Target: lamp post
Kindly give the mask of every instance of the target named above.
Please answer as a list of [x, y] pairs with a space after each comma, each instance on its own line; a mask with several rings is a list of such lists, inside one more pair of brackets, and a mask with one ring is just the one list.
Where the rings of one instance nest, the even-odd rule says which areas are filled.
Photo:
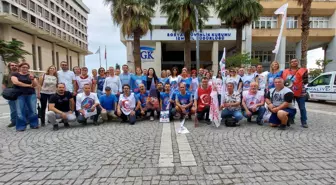
[[198, 70], [200, 67], [200, 63], [199, 48], [200, 50], [199, 41], [199, 27], [198, 10], [196, 6], [196, 4], [199, 4], [203, 2], [203, 0], [192, 0], [193, 4], [194, 2], [194, 7], [196, 22], [196, 33], [197, 31], [196, 36], [196, 69]]

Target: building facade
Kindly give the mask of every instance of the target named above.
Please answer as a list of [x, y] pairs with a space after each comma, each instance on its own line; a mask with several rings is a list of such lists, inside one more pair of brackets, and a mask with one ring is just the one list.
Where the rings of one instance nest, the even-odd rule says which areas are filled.
[[31, 66], [31, 70], [38, 71], [45, 71], [49, 66], [54, 65], [59, 69], [61, 61], [66, 61], [71, 68], [75, 66], [81, 66], [85, 65], [85, 55], [89, 54], [88, 47], [87, 24], [88, 15], [90, 11], [88, 7], [80, 0], [0, 0], [0, 39], [5, 41], [18, 40], [24, 43], [24, 49], [32, 54], [25, 56], [26, 60]]
[[[291, 0], [261, 0], [260, 2], [264, 8], [263, 12], [260, 18], [244, 28], [243, 35], [242, 52], [250, 53], [252, 58], [258, 58], [267, 71], [271, 62], [275, 60], [279, 61], [283, 69], [291, 58], [301, 58], [301, 21], [300, 16], [302, 11], [301, 7], [297, 5], [297, 1]], [[160, 14], [160, 3], [156, 7], [156, 15], [152, 18], [153, 30], [149, 33], [141, 38], [141, 55], [143, 68], [154, 67], [157, 72], [163, 69], [168, 69], [174, 66], [182, 67], [184, 64], [184, 36], [179, 33], [175, 33], [167, 26], [167, 15]], [[227, 27], [216, 15], [213, 9], [210, 7], [210, 16], [200, 36], [200, 66], [218, 71], [218, 63], [222, 55], [224, 46], [226, 48], [227, 58], [235, 53], [235, 49], [236, 31]], [[309, 41], [309, 50], [322, 47], [325, 52], [325, 58], [336, 61], [336, 0], [314, 0], [312, 4], [311, 15], [311, 25]], [[272, 52], [275, 46], [277, 38], [279, 34], [282, 20], [282, 16], [275, 16], [273, 12], [287, 2], [289, 3], [285, 28], [281, 40], [281, 44], [277, 58]], [[133, 44], [131, 38], [126, 38], [121, 35], [121, 41], [127, 46], [127, 59], [131, 65], [133, 61]], [[191, 53], [192, 57], [192, 68], [195, 68], [196, 54], [196, 33], [191, 34], [192, 44], [191, 42], [192, 49]]]

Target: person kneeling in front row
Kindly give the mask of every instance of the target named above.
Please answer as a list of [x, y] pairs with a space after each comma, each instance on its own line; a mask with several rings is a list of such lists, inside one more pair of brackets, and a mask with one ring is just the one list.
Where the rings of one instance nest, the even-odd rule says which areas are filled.
[[240, 101], [240, 94], [234, 92], [234, 84], [230, 82], [228, 84], [227, 82], [226, 94], [225, 92], [224, 97], [221, 98], [221, 104], [220, 109], [223, 109], [224, 107], [224, 110], [222, 110], [221, 115], [222, 119], [225, 119], [229, 117], [234, 117], [237, 123], [236, 122], [236, 126], [240, 126], [240, 122], [243, 118], [243, 116], [241, 112]]
[[247, 119], [248, 122], [251, 122], [251, 119], [252, 115], [258, 115], [257, 120], [257, 124], [259, 125], [263, 125], [262, 120], [264, 114], [266, 110], [266, 109], [264, 106], [265, 101], [264, 97], [264, 93], [262, 91], [258, 91], [258, 84], [255, 82], [251, 82], [249, 91], [247, 91], [243, 92], [243, 95], [242, 106], [244, 109], [245, 110], [243, 114]]
[[272, 113], [269, 122], [272, 127], [275, 127], [279, 125], [279, 130], [285, 130], [288, 124], [289, 127], [291, 121], [292, 121], [295, 116], [296, 112], [296, 110], [293, 105], [292, 102], [294, 98], [294, 94], [290, 88], [284, 86], [284, 81], [283, 79], [279, 77], [274, 80], [275, 88], [272, 88], [268, 93], [266, 98], [266, 102], [268, 106], [268, 108]]
[[102, 116], [103, 121], [108, 121], [110, 117], [115, 118], [117, 118], [116, 112], [115, 112], [117, 105], [117, 99], [115, 95], [111, 94], [111, 88], [107, 86], [106, 88], [105, 86], [105, 93], [107, 94], [102, 95], [99, 100], [100, 102], [101, 110], [102, 108], [101, 114], [101, 118]]
[[184, 83], [180, 83], [179, 86], [179, 91], [176, 95], [176, 102], [175, 100], [176, 106], [176, 111], [181, 114], [180, 120], [184, 119], [188, 114], [189, 118], [190, 119], [191, 119], [191, 115], [195, 113], [196, 109], [196, 106], [193, 106], [193, 104], [192, 97], [190, 93], [186, 91], [186, 84]]
[[96, 93], [92, 93], [91, 90], [91, 85], [89, 84], [84, 84], [83, 89], [84, 92], [77, 95], [76, 100], [76, 108], [79, 113], [78, 120], [76, 120], [84, 125], [88, 124], [87, 123], [87, 119], [93, 116], [93, 124], [95, 125], [99, 125], [98, 122], [98, 118], [101, 112], [100, 103]]
[[53, 126], [53, 130], [56, 131], [59, 129], [56, 119], [62, 119], [63, 124], [64, 122], [64, 127], [68, 128], [69, 126], [69, 121], [72, 122], [76, 120], [76, 116], [73, 114], [75, 103], [72, 95], [69, 91], [65, 91], [65, 84], [61, 83], [57, 84], [57, 89], [56, 94], [51, 95], [49, 103], [49, 110], [47, 113], [47, 117], [49, 121]]
[[130, 93], [130, 87], [128, 84], [124, 84], [122, 87], [123, 90], [123, 94], [120, 94], [119, 100], [117, 108], [117, 115], [122, 119], [122, 123], [124, 123], [128, 121], [132, 125], [134, 125], [136, 121], [136, 112], [138, 108], [137, 106], [137, 102], [134, 94], [132, 93]]

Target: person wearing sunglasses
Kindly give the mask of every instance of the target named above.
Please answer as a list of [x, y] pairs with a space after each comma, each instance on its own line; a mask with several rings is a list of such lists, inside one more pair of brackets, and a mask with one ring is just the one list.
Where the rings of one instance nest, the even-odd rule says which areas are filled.
[[105, 70], [103, 67], [100, 67], [98, 70], [99, 76], [98, 74], [97, 81], [97, 95], [99, 99], [103, 94], [105, 79], [106, 79]]

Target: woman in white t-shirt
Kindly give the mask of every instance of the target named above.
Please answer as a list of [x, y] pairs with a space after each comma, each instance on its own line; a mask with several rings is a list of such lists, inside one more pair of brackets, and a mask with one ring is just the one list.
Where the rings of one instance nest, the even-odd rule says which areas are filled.
[[83, 88], [85, 84], [90, 84], [91, 86], [91, 92], [94, 92], [95, 88], [95, 83], [94, 79], [90, 76], [88, 74], [88, 68], [86, 67], [82, 67], [81, 70], [81, 74], [80, 76], [76, 76], [75, 91], [78, 94], [83, 92]]
[[45, 126], [45, 115], [47, 104], [47, 103], [50, 99], [51, 95], [55, 94], [56, 92], [56, 86], [58, 82], [56, 67], [55, 66], [51, 66], [47, 69], [46, 73], [42, 75], [39, 79], [40, 87], [39, 85], [37, 96], [40, 100], [41, 104], [41, 114], [40, 112], [41, 118], [41, 126]]
[[226, 79], [226, 84], [231, 83], [235, 84], [234, 85], [234, 91], [237, 92], [241, 92], [242, 86], [242, 81], [240, 76], [238, 74], [237, 76], [237, 71], [233, 69], [230, 69], [229, 72], [229, 74]]

